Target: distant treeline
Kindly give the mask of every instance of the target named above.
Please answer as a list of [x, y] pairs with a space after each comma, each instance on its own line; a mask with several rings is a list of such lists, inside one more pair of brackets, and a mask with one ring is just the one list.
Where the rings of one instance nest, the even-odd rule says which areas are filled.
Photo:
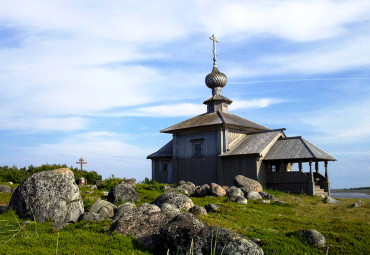
[[[71, 169], [74, 174], [76, 180], [80, 178], [80, 170], [75, 167], [69, 167], [65, 164], [53, 164], [51, 165], [47, 164], [43, 164], [43, 165], [36, 167], [32, 165], [18, 169], [16, 166], [9, 167], [7, 166], [0, 166], [0, 182], [5, 182], [22, 183], [26, 178], [35, 173], [45, 171], [52, 170], [60, 168], [67, 168]], [[94, 184], [98, 180], [102, 180], [102, 176], [95, 171], [87, 171], [83, 170], [83, 177], [87, 180], [88, 184]]]
[[349, 188], [349, 190], [359, 190], [370, 189], [370, 187], [360, 187], [356, 188]]

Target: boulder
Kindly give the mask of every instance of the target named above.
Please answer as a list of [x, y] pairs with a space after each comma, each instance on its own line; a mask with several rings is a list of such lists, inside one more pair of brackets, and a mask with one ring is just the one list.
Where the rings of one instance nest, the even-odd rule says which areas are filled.
[[[193, 240], [194, 244], [194, 254], [200, 255], [217, 254], [223, 254], [258, 255], [263, 255], [264, 253], [262, 249], [255, 243], [232, 231], [222, 227], [214, 226], [209, 226], [202, 229], [196, 236]], [[215, 246], [215, 240], [217, 238], [216, 248]]]
[[319, 248], [327, 246], [326, 245], [326, 240], [324, 236], [319, 232], [316, 230], [312, 229], [310, 230], [306, 230], [301, 232], [300, 235], [302, 237], [309, 243], [314, 246]]
[[162, 206], [164, 203], [168, 203], [174, 205], [177, 209], [187, 211], [192, 207], [194, 206], [194, 205], [191, 199], [184, 195], [179, 193], [173, 193], [165, 193], [156, 198], [156, 199], [154, 202], [157, 206], [162, 207]]
[[181, 179], [178, 183], [178, 186], [180, 186], [187, 183], [185, 182], [187, 181], [182, 180]]
[[269, 204], [272, 202], [269, 200], [263, 199], [265, 200], [261, 200], [261, 203], [264, 204]]
[[123, 215], [115, 222], [114, 222], [110, 228], [111, 231], [116, 231], [121, 234], [125, 235], [129, 235], [135, 237], [139, 243], [148, 247], [154, 250], [162, 250], [163, 246], [162, 241], [160, 234], [160, 229], [164, 227], [170, 220], [180, 213], [173, 211], [161, 211], [148, 214], [142, 214], [141, 212], [137, 212], [129, 215]]
[[143, 204], [139, 207], [136, 209], [140, 212], [144, 214], [149, 214], [154, 212], [158, 212], [162, 210], [156, 205], [152, 204], [145, 203]]
[[244, 197], [237, 197], [237, 199], [233, 202], [239, 203], [237, 204], [242, 204], [246, 205], [248, 202], [248, 200]]
[[262, 198], [274, 201], [278, 201], [278, 199], [274, 196], [266, 192], [263, 191], [258, 193], [260, 194]]
[[243, 192], [255, 191], [256, 192], [262, 192], [263, 190], [262, 185], [257, 181], [246, 177], [242, 175], [237, 175], [234, 179], [233, 181], [235, 186], [241, 188], [242, 188]]
[[[160, 230], [161, 236], [164, 240], [163, 242], [166, 250], [170, 249], [170, 254], [188, 254], [191, 246], [191, 241], [195, 239], [200, 233], [206, 225], [198, 218], [192, 214], [187, 213], [183, 213], [173, 218], [164, 225]], [[198, 254], [197, 252], [193, 254]]]
[[6, 185], [0, 184], [0, 193], [12, 193], [12, 188]]
[[329, 196], [326, 196], [323, 200], [324, 203], [335, 204], [340, 204], [341, 202]]
[[262, 199], [261, 195], [257, 192], [253, 191], [249, 191], [246, 195], [245, 197], [248, 199], [253, 200], [257, 200]]
[[35, 219], [41, 222], [50, 221], [54, 222], [56, 226], [61, 226], [70, 222], [75, 222], [79, 219], [80, 215], [84, 213], [84, 207], [78, 186], [76, 185], [73, 172], [68, 167], [55, 170], [47, 171], [36, 173], [27, 178], [22, 184], [17, 187], [12, 196], [9, 205], [9, 207], [15, 210], [20, 217]]
[[117, 221], [121, 216], [126, 215], [131, 215], [135, 213], [137, 209], [136, 205], [132, 203], [127, 202], [127, 203], [122, 204], [118, 207], [116, 212], [113, 218], [113, 221]]
[[116, 209], [117, 211], [117, 206], [107, 201], [99, 199], [91, 206], [89, 212], [99, 214], [101, 217], [106, 219], [111, 218], [114, 216]]
[[94, 190], [92, 189], [97, 189], [97, 185], [93, 185], [89, 188], [91, 189]]
[[161, 210], [164, 211], [175, 211], [179, 212], [179, 209], [172, 204], [166, 203], [165, 203], [161, 205]]
[[203, 184], [205, 185], [199, 186], [196, 187], [193, 195], [197, 197], [204, 197], [210, 194], [210, 186], [207, 184]]
[[211, 195], [218, 197], [222, 197], [226, 195], [226, 191], [219, 185], [215, 183], [211, 183], [210, 187], [210, 191]]
[[140, 199], [138, 194], [132, 186], [132, 185], [123, 182], [113, 187], [109, 192], [108, 197], [108, 201], [113, 202], [111, 203], [124, 202], [132, 202], [139, 201]]
[[109, 192], [107, 191], [102, 191], [102, 195], [104, 196], [108, 196], [109, 194]]
[[100, 221], [106, 219], [108, 219], [100, 214], [96, 213], [87, 212], [82, 215], [81, 216], [79, 220], [94, 221]]
[[194, 194], [195, 190], [195, 185], [191, 182], [187, 182], [183, 184], [179, 187], [181, 187], [186, 190], [187, 190], [188, 194], [188, 196], [192, 196]]
[[204, 207], [200, 206], [195, 206], [191, 208], [190, 208], [188, 212], [193, 214], [196, 215], [207, 215], [207, 211]]
[[220, 210], [221, 206], [220, 205], [209, 203], [211, 204], [207, 204], [205, 207], [205, 208], [207, 211], [207, 213], [211, 212], [215, 212]]
[[356, 207], [361, 207], [363, 205], [362, 201], [358, 201], [356, 202], [351, 206]]
[[234, 197], [244, 197], [244, 194], [241, 189], [234, 186], [229, 187], [226, 191], [226, 193], [229, 198]]
[[123, 181], [123, 182], [128, 184], [132, 186], [134, 188], [136, 188], [137, 184], [137, 182], [135, 178], [132, 178], [128, 179]]

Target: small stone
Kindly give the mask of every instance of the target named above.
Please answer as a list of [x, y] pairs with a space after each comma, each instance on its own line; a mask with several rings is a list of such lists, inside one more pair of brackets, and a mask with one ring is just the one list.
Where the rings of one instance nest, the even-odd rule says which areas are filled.
[[259, 245], [261, 241], [259, 238], [253, 238], [250, 240]]
[[95, 213], [100, 215], [104, 218], [112, 218], [114, 215], [117, 208], [115, 205], [107, 201], [103, 200], [97, 200], [90, 208], [89, 212], [91, 213]]
[[177, 208], [173, 205], [169, 203], [165, 203], [161, 205], [161, 210], [164, 211], [174, 211], [179, 212], [179, 209]]
[[97, 185], [93, 185], [89, 188], [91, 189], [94, 190], [92, 189], [97, 189]]
[[0, 193], [12, 193], [12, 188], [6, 185], [0, 184]]
[[103, 196], [108, 196], [109, 192], [107, 191], [102, 191]]
[[187, 181], [182, 180], [181, 179], [178, 183], [178, 186], [180, 186], [187, 183], [185, 182]]
[[8, 184], [13, 185], [13, 182], [8, 182]]
[[203, 207], [199, 206], [195, 206], [191, 208], [190, 208], [188, 212], [193, 214], [196, 215], [207, 215], [207, 210]]
[[89, 194], [91, 194], [95, 192], [93, 191], [87, 191], [84, 193]]
[[309, 243], [314, 246], [320, 248], [325, 247], [326, 243], [326, 240], [324, 236], [319, 232], [316, 230], [312, 229], [310, 230], [306, 230], [301, 232], [300, 235], [302, 237]]
[[192, 207], [194, 206], [193, 201], [189, 198], [186, 196], [182, 194], [173, 192], [174, 193], [165, 193], [156, 198], [156, 199], [154, 202], [157, 206], [162, 207], [162, 204], [167, 203], [173, 204], [174, 206], [180, 210], [184, 210], [187, 211]]
[[255, 191], [250, 191], [246, 194], [246, 198], [252, 200], [257, 200], [262, 199], [261, 195], [257, 192]]
[[261, 203], [265, 204], [269, 204], [272, 202], [269, 200], [261, 200]]
[[221, 206], [216, 204], [210, 204], [212, 203], [208, 204], [205, 206], [205, 210], [206, 209], [208, 213], [211, 212], [216, 212], [220, 210]]
[[238, 197], [235, 202], [239, 204], [244, 204], [245, 206], [248, 202], [248, 200], [244, 197]]
[[207, 184], [203, 184], [205, 185], [199, 186], [196, 187], [194, 192], [194, 196], [199, 197], [204, 197], [210, 194], [210, 186]]
[[329, 196], [326, 196], [323, 201], [325, 203], [333, 204], [337, 204], [341, 203], [341, 202]]
[[356, 202], [351, 206], [356, 207], [361, 207], [363, 205], [362, 201], [358, 201]]

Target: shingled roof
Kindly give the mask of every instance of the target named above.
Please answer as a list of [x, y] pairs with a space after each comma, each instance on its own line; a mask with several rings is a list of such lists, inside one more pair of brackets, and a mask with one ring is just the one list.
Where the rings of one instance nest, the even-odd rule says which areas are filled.
[[336, 161], [336, 159], [332, 156], [306, 140], [300, 137], [292, 137], [288, 138], [281, 138], [274, 144], [266, 155], [264, 160], [299, 160], [297, 159], [304, 160], [319, 160]]
[[168, 157], [172, 157], [173, 151], [173, 140], [172, 140], [169, 142], [156, 152], [147, 156], [147, 159], [155, 158]]
[[236, 115], [224, 112], [217, 111], [212, 113], [203, 114], [189, 119], [174, 125], [165, 129], [161, 130], [162, 133], [173, 133], [181, 130], [193, 128], [209, 126], [218, 125], [223, 125], [221, 124], [236, 126], [244, 128], [249, 128], [253, 131], [260, 131], [269, 130], [268, 128], [256, 123], [240, 117]]
[[244, 137], [231, 148], [230, 151], [225, 152], [222, 156], [228, 156], [247, 155], [251, 155], [256, 154], [260, 155], [263, 150], [275, 139], [278, 134], [282, 133], [282, 130], [272, 130], [274, 131], [260, 132], [262, 133], [249, 134]]

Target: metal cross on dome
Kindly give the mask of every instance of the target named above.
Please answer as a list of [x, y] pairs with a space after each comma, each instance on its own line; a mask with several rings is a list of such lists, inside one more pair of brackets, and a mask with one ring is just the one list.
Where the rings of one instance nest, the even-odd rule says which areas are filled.
[[217, 56], [216, 51], [216, 42], [219, 43], [219, 42], [214, 34], [210, 37], [208, 38], [213, 41], [213, 51], [212, 51], [214, 55], [213, 62], [214, 60], [214, 66], [217, 66], [216, 61], [217, 60], [216, 57]]

